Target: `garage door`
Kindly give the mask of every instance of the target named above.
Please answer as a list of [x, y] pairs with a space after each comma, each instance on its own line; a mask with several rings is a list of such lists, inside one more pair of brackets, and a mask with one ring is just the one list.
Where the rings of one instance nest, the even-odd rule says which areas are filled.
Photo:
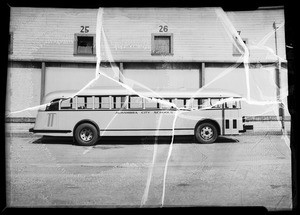
[[[136, 81], [145, 86], [153, 90], [158, 89], [169, 89], [190, 88], [199, 88], [199, 70], [195, 69], [185, 70], [168, 70], [166, 69], [150, 70], [130, 69], [126, 69], [123, 73], [125, 78], [128, 79], [132, 80]], [[126, 81], [123, 82], [126, 83]]]
[[[79, 90], [88, 84], [91, 80], [95, 78], [95, 68], [69, 68], [51, 67], [47, 67], [46, 70], [45, 94], [55, 91], [62, 90]], [[104, 86], [115, 86], [116, 84], [111, 80], [101, 75], [98, 80], [93, 85], [99, 87]], [[119, 76], [114, 74], [113, 70], [109, 68], [101, 68], [102, 72], [113, 78], [118, 81]]]

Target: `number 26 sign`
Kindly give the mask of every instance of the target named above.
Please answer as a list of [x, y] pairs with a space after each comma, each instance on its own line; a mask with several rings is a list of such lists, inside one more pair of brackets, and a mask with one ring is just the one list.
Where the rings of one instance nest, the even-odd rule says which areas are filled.
[[168, 26], [166, 25], [162, 26], [164, 25], [159, 25], [159, 32], [168, 32]]

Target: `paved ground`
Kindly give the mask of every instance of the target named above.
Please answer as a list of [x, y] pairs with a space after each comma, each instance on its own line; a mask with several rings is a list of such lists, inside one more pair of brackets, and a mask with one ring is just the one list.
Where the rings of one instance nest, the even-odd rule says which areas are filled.
[[[169, 150], [171, 145], [168, 139], [160, 139], [157, 144], [153, 144], [154, 139], [107, 139], [93, 147], [74, 146], [71, 139], [55, 138], [43, 138], [26, 135], [7, 135], [7, 185], [8, 203], [12, 206], [41, 207], [45, 206], [50, 207], [82, 206], [95, 207], [113, 207], [117, 206], [126, 207], [159, 207], [163, 202], [164, 206], [264, 206], [270, 210], [291, 209], [291, 161], [288, 136], [284, 137], [270, 129], [261, 133], [253, 131], [239, 136], [233, 136], [229, 138], [219, 138], [215, 144], [195, 144], [190, 138], [177, 139], [172, 146], [172, 152], [167, 167], [166, 177], [164, 181], [164, 173]], [[153, 163], [153, 153], [156, 155]], [[11, 125], [9, 129], [13, 130]]]

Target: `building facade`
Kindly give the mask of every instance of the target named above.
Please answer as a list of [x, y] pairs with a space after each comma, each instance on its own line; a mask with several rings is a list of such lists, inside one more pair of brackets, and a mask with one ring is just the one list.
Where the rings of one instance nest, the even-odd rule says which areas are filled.
[[[284, 23], [284, 8], [263, 8], [251, 11], [224, 11], [219, 8], [104, 8], [102, 16], [98, 16], [98, 9], [33, 8], [20, 8], [12, 7], [11, 12], [7, 99], [7, 112], [9, 117], [35, 117], [36, 110], [18, 111], [39, 105], [46, 94], [57, 90], [80, 89], [95, 77], [96, 55], [96, 35], [97, 19], [102, 22], [103, 33], [101, 37], [100, 49], [101, 55], [101, 70], [117, 81], [128, 83], [133, 80], [153, 90], [160, 89], [174, 89], [189, 88], [198, 89], [202, 87], [223, 89], [238, 93], [245, 97], [250, 93], [250, 98], [261, 103], [257, 105], [245, 103], [243, 111], [245, 116], [270, 115], [278, 115], [278, 105], [265, 105], [263, 101], [275, 101], [279, 94], [286, 105], [287, 87], [287, 78]], [[233, 29], [239, 34], [249, 51], [249, 71], [245, 68], [243, 55], [244, 49], [237, 41], [238, 40], [232, 33]], [[116, 83], [101, 76], [95, 85], [102, 86], [115, 86]], [[285, 115], [289, 115], [286, 109]]]

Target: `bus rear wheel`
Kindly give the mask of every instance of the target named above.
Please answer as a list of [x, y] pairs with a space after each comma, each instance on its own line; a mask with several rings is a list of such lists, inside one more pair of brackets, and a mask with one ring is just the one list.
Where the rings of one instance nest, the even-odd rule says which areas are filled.
[[96, 127], [89, 123], [83, 123], [78, 126], [75, 131], [74, 137], [78, 145], [85, 146], [90, 146], [95, 145], [98, 139], [98, 133]]
[[218, 135], [216, 127], [211, 123], [207, 122], [206, 123], [202, 123], [197, 126], [195, 130], [195, 134], [196, 140], [200, 143], [202, 143], [207, 144], [212, 143], [217, 139]]

